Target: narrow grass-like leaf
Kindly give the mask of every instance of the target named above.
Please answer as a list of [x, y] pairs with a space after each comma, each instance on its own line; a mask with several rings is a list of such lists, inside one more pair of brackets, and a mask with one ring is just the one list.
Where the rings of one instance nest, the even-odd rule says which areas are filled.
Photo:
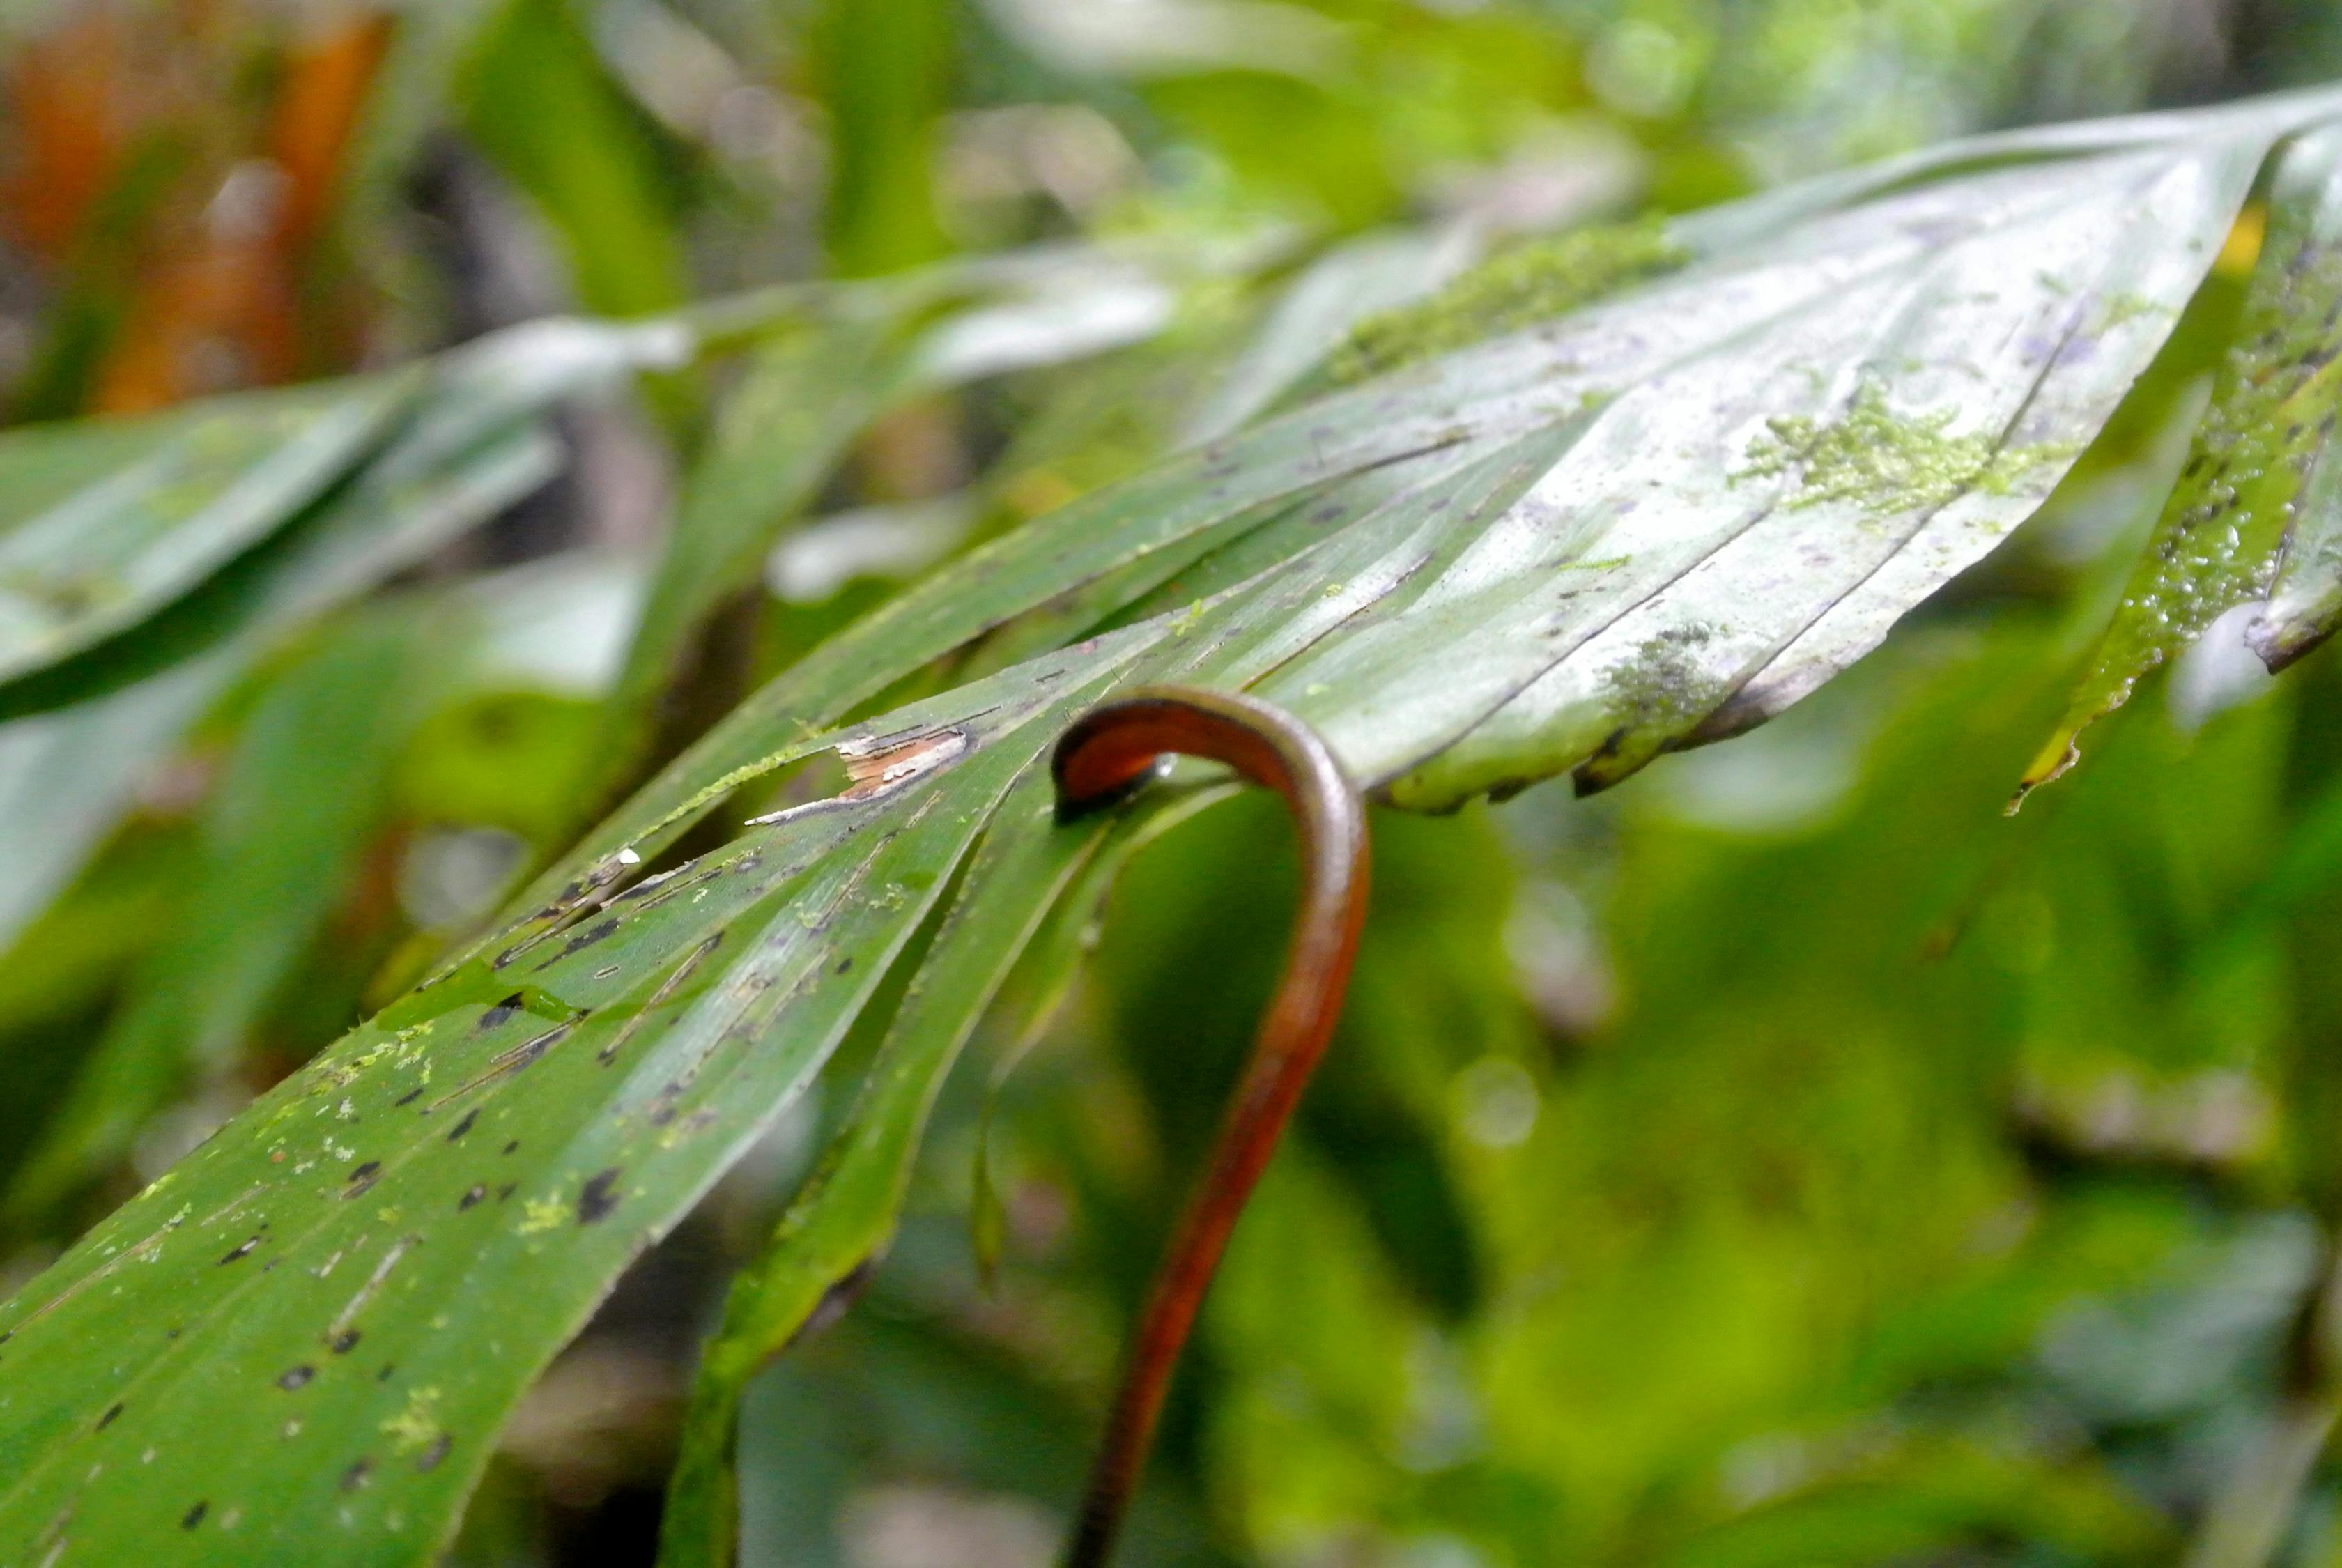
[[[2126, 701], [2139, 678], [2200, 637], [2226, 610], [2268, 596], [2288, 531], [2304, 512], [2314, 520], [2324, 494], [2318, 481], [2342, 407], [2342, 132], [2327, 130], [2301, 137], [2280, 154], [2269, 191], [2267, 236], [2251, 276], [2236, 336], [2187, 462], [2102, 642], [2062, 722], [2024, 776], [2025, 789], [2055, 778], [2074, 763], [2078, 732]], [[2300, 648], [2317, 621], [2315, 589], [2262, 633], [2277, 662]], [[2320, 528], [2306, 540], [2305, 560], [2289, 588], [2316, 574]]]
[[[426, 1556], [445, 1533], [509, 1402], [633, 1256], [688, 1205], [811, 1077], [922, 919], [999, 798], [1095, 688], [1070, 681], [1040, 698], [1026, 674], [955, 725], [964, 754], [892, 789], [793, 814], [708, 862], [637, 888], [585, 923], [525, 932], [416, 992], [265, 1099], [239, 1124], [92, 1235], [86, 1253], [0, 1311], [0, 1541], [105, 1562], [171, 1540], [200, 1560], [255, 1553], [378, 1561], [398, 1542]], [[128, 1361], [75, 1326], [92, 1312], [110, 1322], [164, 1324]]]
[[233, 609], [191, 640], [196, 654], [141, 678], [105, 685], [76, 704], [0, 724], [0, 850], [6, 851], [11, 875], [0, 898], [0, 941], [10, 941], [65, 884], [124, 811], [145, 774], [174, 746], [191, 723], [283, 628], [337, 603], [494, 514], [544, 481], [558, 460], [547, 437], [524, 428], [435, 474], [417, 475], [393, 486], [367, 487], [239, 576]]
[[286, 672], [262, 696], [205, 809], [184, 911], [172, 934], [145, 957], [115, 1016], [10, 1186], [5, 1212], [18, 1221], [35, 1213], [122, 1155], [140, 1127], [195, 1072], [226, 1069], [317, 927], [344, 890], [377, 816], [390, 766], [429, 689], [428, 618], [405, 614], [358, 619]]
[[876, 1055], [838, 1141], [794, 1199], [764, 1255], [733, 1282], [722, 1325], [703, 1353], [662, 1532], [662, 1563], [722, 1568], [736, 1557], [736, 1498], [731, 1463], [739, 1399], [750, 1377], [818, 1317], [827, 1302], [844, 1303], [887, 1241], [909, 1181], [926, 1117], [947, 1070], [1030, 935], [1098, 845], [1101, 832], [1056, 833], [1046, 766], [1038, 766], [996, 814], [969, 873], [968, 894], [953, 908]]
[[413, 397], [415, 377], [395, 375], [329, 387], [255, 395], [117, 425], [33, 427], [0, 437], [0, 681], [76, 653], [147, 616], [282, 527], [327, 486], [355, 467]]
[[878, 416], [906, 401], [970, 379], [1042, 366], [1129, 344], [1161, 328], [1174, 310], [1173, 286], [1136, 261], [1086, 251], [1044, 251], [1016, 267], [946, 268], [851, 293], [755, 350], [692, 477], [606, 718], [598, 752], [607, 771], [596, 805], [640, 779], [636, 769], [660, 702], [682, 675], [696, 636], [726, 600], [754, 587], [774, 537], [802, 514], [849, 447]]
[[619, 317], [675, 307], [685, 297], [687, 272], [667, 186], [675, 172], [665, 167], [651, 123], [611, 80], [575, 10], [563, 0], [502, 0], [501, 11], [473, 41], [461, 85], [468, 130], [485, 151], [535, 203], [562, 244], [578, 300], [589, 309]]
[[[410, 566], [534, 489], [555, 471], [558, 450], [537, 421], [560, 398], [606, 385], [640, 365], [673, 363], [688, 341], [673, 327], [617, 328], [550, 321], [497, 335], [450, 354], [433, 370], [424, 397], [364, 469], [299, 519], [135, 628], [0, 689], [0, 842], [10, 853], [11, 878], [0, 900], [0, 941], [9, 940], [70, 878], [115, 821], [143, 775], [274, 636]], [[48, 500], [85, 494], [99, 467], [87, 457], [50, 467], [43, 482]]]

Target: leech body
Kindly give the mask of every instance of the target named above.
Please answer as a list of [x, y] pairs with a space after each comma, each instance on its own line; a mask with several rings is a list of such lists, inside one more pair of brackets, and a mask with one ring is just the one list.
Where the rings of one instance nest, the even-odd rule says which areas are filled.
[[1062, 736], [1052, 760], [1061, 819], [1070, 819], [1125, 799], [1156, 776], [1162, 758], [1175, 752], [1218, 760], [1283, 797], [1297, 821], [1304, 871], [1301, 910], [1286, 967], [1203, 1176], [1176, 1231], [1139, 1321], [1066, 1561], [1068, 1568], [1103, 1568], [1136, 1485], [1174, 1367], [1234, 1226], [1335, 1027], [1351, 969], [1368, 893], [1367, 836], [1362, 798], [1318, 735], [1276, 707], [1231, 694], [1164, 686], [1136, 690], [1086, 713]]

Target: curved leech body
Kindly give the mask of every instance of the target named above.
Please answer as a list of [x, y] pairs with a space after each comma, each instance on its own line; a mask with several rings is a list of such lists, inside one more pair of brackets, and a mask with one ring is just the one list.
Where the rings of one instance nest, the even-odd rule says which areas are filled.
[[1286, 964], [1199, 1183], [1174, 1234], [1138, 1323], [1066, 1557], [1067, 1568], [1102, 1568], [1143, 1466], [1172, 1372], [1230, 1234], [1329, 1038], [1338, 1016], [1367, 901], [1367, 839], [1363, 800], [1321, 738], [1278, 708], [1231, 694], [1164, 686], [1139, 689], [1087, 712], [1061, 737], [1052, 761], [1061, 819], [1121, 801], [1156, 775], [1163, 758], [1176, 752], [1217, 760], [1282, 796], [1296, 819], [1303, 862], [1303, 898]]

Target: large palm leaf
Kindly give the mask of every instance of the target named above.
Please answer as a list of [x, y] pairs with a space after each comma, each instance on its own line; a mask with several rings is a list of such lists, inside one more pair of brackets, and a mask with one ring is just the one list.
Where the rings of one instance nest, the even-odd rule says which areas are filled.
[[[2328, 630], [2338, 588], [2325, 457], [2336, 337], [2337, 97], [2327, 94], [1974, 141], [1619, 236], [1580, 243], [1533, 324], [1347, 387], [1311, 374], [1282, 407], [1004, 536], [903, 593], [767, 685], [599, 827], [487, 937], [259, 1101], [0, 1309], [0, 1562], [424, 1561], [444, 1543], [513, 1402], [617, 1278], [811, 1082], [850, 1028], [886, 1026], [858, 1106], [736, 1304], [709, 1366], [670, 1547], [680, 1557], [719, 1548], [728, 1392], [885, 1241], [933, 1091], [1014, 964], [1069, 965], [1066, 929], [1138, 837], [1216, 786], [1202, 776], [1103, 822], [1056, 823], [1046, 755], [1073, 715], [1130, 684], [1179, 682], [1253, 690], [1317, 725], [1356, 776], [1396, 803], [1435, 809], [1566, 772], [1597, 789], [1676, 747], [1757, 724], [1827, 679], [2039, 508], [2166, 342], [2266, 172], [2269, 236], [2192, 467], [2076, 713], [2078, 726], [2228, 606], [2267, 596], [2258, 642], [2284, 658]], [[233, 475], [173, 525], [96, 533], [91, 548], [129, 552], [135, 598], [59, 609], [13, 642], [18, 709], [137, 697], [180, 678], [137, 650], [177, 596], [225, 592], [217, 562], [263, 537]], [[274, 471], [332, 517], [402, 481], [411, 434], [448, 412], [364, 411], [412, 392], [378, 385], [305, 400]], [[849, 787], [730, 829], [720, 849], [657, 871], [684, 831], [809, 759], [842, 759]], [[15, 440], [43, 519], [130, 484], [130, 457]], [[682, 621], [752, 555], [728, 536], [679, 543], [661, 601]], [[1369, 337], [1376, 364], [1451, 340], [1470, 286]], [[915, 950], [919, 968], [889, 1020], [863, 1020], [892, 965]], [[682, 326], [622, 336], [636, 357], [687, 348]], [[849, 723], [943, 668], [965, 683]], [[739, 519], [710, 502], [696, 526], [724, 536]]]

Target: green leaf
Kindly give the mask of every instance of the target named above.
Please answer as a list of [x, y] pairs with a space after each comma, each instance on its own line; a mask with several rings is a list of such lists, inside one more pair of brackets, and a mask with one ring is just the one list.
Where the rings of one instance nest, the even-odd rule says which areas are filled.
[[[2342, 367], [2337, 367], [2336, 312], [2342, 309], [2342, 133], [2327, 129], [2289, 145], [2277, 158], [2267, 201], [2267, 234], [2252, 272], [2237, 332], [2180, 477], [2067, 715], [2024, 777], [2021, 792], [2061, 775], [2077, 759], [2078, 732], [2127, 700], [2139, 678], [2203, 635], [2224, 612], [2270, 595], [2283, 553], [2287, 568], [2283, 608], [2273, 604], [2255, 629], [2266, 657], [2276, 666], [2307, 649], [2331, 623], [2331, 610], [2319, 608], [2334, 580], [2318, 563], [2322, 539], [2333, 530], [2327, 459], [2342, 402]], [[2307, 530], [2300, 550], [2286, 542], [2296, 526]]]
[[708, 619], [733, 596], [755, 586], [770, 541], [815, 497], [845, 448], [904, 386], [910, 361], [900, 325], [888, 315], [850, 311], [777, 337], [754, 353], [687, 484], [675, 524], [606, 713], [600, 754], [606, 775], [589, 797], [600, 804], [639, 776], [635, 770], [659, 718], [657, 705], [688, 671], [695, 643]]
[[343, 895], [378, 818], [392, 763], [428, 690], [433, 618], [405, 614], [358, 619], [277, 679], [260, 699], [200, 819], [200, 848], [178, 923], [130, 978], [125, 1000], [8, 1191], [5, 1211], [21, 1221], [108, 1166], [191, 1072], [227, 1070], [315, 930]]
[[935, 133], [954, 60], [956, 9], [921, 0], [822, 0], [808, 21], [810, 85], [830, 117], [832, 165], [826, 213], [826, 245], [836, 271], [850, 276], [886, 273], [930, 260], [946, 248], [934, 196]]
[[[513, 1402], [623, 1271], [805, 1089], [928, 920], [993, 909], [1028, 832], [1045, 869], [1078, 834], [1041, 829], [1040, 763], [1071, 716], [1126, 683], [1175, 681], [1259, 691], [1319, 725], [1359, 779], [1424, 807], [1566, 771], [1606, 784], [1666, 747], [1762, 719], [1874, 645], [1895, 619], [2023, 520], [2110, 414], [2199, 281], [2274, 140], [2337, 106], [2300, 96], [2234, 110], [2006, 139], [1867, 182], [1843, 180], [1671, 229], [1683, 268], [1581, 310], [1293, 410], [1041, 518], [900, 595], [765, 689], [594, 833], [504, 930], [281, 1085], [0, 1310], [0, 1544], [35, 1561], [425, 1561], [440, 1549]], [[843, 731], [827, 729], [900, 678], [1019, 616], [1097, 589], [1066, 647]], [[770, 817], [701, 860], [644, 877], [661, 847], [747, 782], [826, 752], [846, 765], [846, 791]], [[957, 1032], [1013, 925], [971, 913], [926, 961], [971, 969], [900, 1014], [914, 1059]], [[1114, 625], [1178, 572], [1202, 591]], [[892, 1148], [916, 1118], [893, 1110], [867, 1135]]]
[[325, 387], [255, 395], [124, 423], [32, 427], [0, 437], [0, 681], [53, 664], [142, 619], [270, 535], [361, 460], [415, 394], [414, 377], [395, 376]]
[[1097, 850], [1099, 832], [1057, 833], [1045, 769], [1035, 769], [1003, 809], [969, 870], [971, 887], [982, 892], [955, 905], [929, 952], [916, 985], [878, 1050], [841, 1138], [792, 1202], [762, 1258], [734, 1281], [722, 1325], [703, 1353], [663, 1534], [662, 1561], [720, 1568], [736, 1558], [732, 1452], [739, 1398], [751, 1376], [834, 1303], [842, 1307], [886, 1245], [911, 1175], [921, 1131], [944, 1077], [1023, 946], [1066, 884]]
[[[673, 362], [687, 341], [672, 327], [620, 328], [554, 321], [515, 328], [452, 352], [432, 369], [395, 435], [324, 502], [136, 628], [0, 690], [0, 849], [10, 853], [11, 878], [0, 894], [0, 940], [10, 940], [66, 882], [119, 817], [144, 774], [275, 637], [411, 566], [539, 486], [554, 472], [558, 450], [537, 421], [560, 398], [606, 383], [638, 365]], [[49, 468], [49, 494], [72, 506], [96, 482], [91, 458]]]
[[[1081, 935], [1129, 854], [1217, 794], [1190, 794], [1168, 810], [1165, 801], [1078, 832], [1057, 831], [1046, 776], [1036, 768], [1005, 803], [968, 874], [968, 893], [951, 910], [873, 1061], [839, 1139], [789, 1205], [764, 1253], [734, 1281], [721, 1326], [702, 1354], [675, 1477], [662, 1517], [662, 1568], [723, 1568], [736, 1559], [736, 1494], [732, 1472], [736, 1414], [748, 1381], [776, 1354], [849, 1302], [856, 1284], [885, 1252], [909, 1182], [928, 1113], [961, 1050], [1014, 970], [1029, 1006], [1051, 1010], [1081, 959]], [[1008, 1031], [1022, 1040], [1036, 1019]]]
[[1440, 235], [1382, 230], [1346, 240], [1316, 258], [1280, 296], [1245, 350], [1188, 423], [1187, 438], [1197, 443], [1223, 438], [1267, 408], [1311, 371], [1363, 321], [1398, 310], [1431, 293], [1467, 260], [1472, 236], [1460, 228]]
[[473, 45], [463, 85], [466, 128], [490, 157], [535, 201], [561, 241], [579, 303], [596, 312], [627, 317], [674, 307], [685, 298], [689, 280], [668, 190], [670, 178], [649, 124], [612, 82], [567, 0], [510, 0]]
[[[723, 604], [756, 585], [772, 539], [803, 513], [848, 448], [880, 415], [915, 397], [979, 377], [1044, 366], [1127, 345], [1156, 332], [1172, 316], [1180, 272], [1216, 269], [1080, 248], [1039, 251], [972, 266], [942, 266], [897, 281], [846, 291], [805, 323], [780, 330], [754, 351], [688, 480], [676, 520], [606, 713], [598, 749], [606, 772], [589, 799], [600, 806], [641, 778], [637, 769], [657, 719], [660, 703], [688, 672], [696, 639]], [[691, 739], [712, 715], [674, 725]]]

